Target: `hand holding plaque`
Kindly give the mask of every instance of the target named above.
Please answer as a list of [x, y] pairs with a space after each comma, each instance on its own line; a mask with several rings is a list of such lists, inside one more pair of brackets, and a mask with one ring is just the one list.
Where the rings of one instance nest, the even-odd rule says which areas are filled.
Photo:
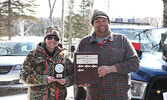
[[64, 75], [65, 72], [65, 69], [63, 64], [56, 64], [55, 67], [55, 79], [59, 79], [64, 78], [65, 73]]

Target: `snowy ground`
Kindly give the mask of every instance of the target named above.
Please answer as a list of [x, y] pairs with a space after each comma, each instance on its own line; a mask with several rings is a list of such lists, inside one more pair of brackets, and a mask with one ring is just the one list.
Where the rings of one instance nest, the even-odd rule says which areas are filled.
[[[27, 100], [27, 94], [16, 94], [18, 95], [4, 96], [0, 97], [0, 100]], [[67, 88], [68, 93], [67, 98], [66, 100], [74, 100], [74, 96], [73, 87], [72, 85], [71, 87]]]

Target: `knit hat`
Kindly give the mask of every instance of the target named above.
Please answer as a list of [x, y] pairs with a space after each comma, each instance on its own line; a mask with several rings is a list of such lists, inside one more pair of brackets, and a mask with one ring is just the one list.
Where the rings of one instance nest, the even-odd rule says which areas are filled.
[[94, 24], [94, 20], [100, 17], [105, 18], [107, 18], [110, 25], [110, 20], [108, 16], [105, 12], [97, 10], [95, 10], [92, 17], [91, 24], [93, 25]]
[[55, 27], [52, 26], [50, 26], [46, 28], [46, 31], [44, 36], [44, 40], [49, 36], [57, 36], [59, 39], [59, 32], [58, 27], [54, 26]]

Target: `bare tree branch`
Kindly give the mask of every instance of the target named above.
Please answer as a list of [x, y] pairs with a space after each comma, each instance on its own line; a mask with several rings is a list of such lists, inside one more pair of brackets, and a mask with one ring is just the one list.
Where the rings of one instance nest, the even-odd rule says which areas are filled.
[[51, 13], [53, 13], [54, 8], [56, 0], [54, 0], [53, 7], [52, 5]]
[[54, 9], [54, 5], [55, 7], [56, 0], [54, 0], [54, 2], [52, 6], [51, 4], [51, 0], [48, 0], [50, 13], [49, 20], [50, 18], [50, 24], [52, 27], [53, 23], [52, 16]]

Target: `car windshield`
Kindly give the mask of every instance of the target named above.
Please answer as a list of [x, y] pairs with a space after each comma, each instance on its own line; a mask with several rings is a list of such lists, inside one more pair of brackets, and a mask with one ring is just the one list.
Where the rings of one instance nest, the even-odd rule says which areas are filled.
[[[163, 28], [159, 28], [147, 29], [141, 29], [125, 28], [111, 28], [111, 31], [114, 33], [119, 33], [123, 34], [132, 42], [140, 43], [141, 45], [141, 49], [139, 50], [144, 51], [161, 51], [162, 47], [161, 49], [162, 44], [161, 46], [162, 42], [160, 45], [160, 41], [163, 41], [163, 44], [166, 40], [167, 29]], [[165, 34], [164, 35], [161, 39], [161, 34]]]
[[35, 47], [35, 43], [31, 42], [0, 42], [0, 56], [26, 56], [30, 50], [34, 49]]

